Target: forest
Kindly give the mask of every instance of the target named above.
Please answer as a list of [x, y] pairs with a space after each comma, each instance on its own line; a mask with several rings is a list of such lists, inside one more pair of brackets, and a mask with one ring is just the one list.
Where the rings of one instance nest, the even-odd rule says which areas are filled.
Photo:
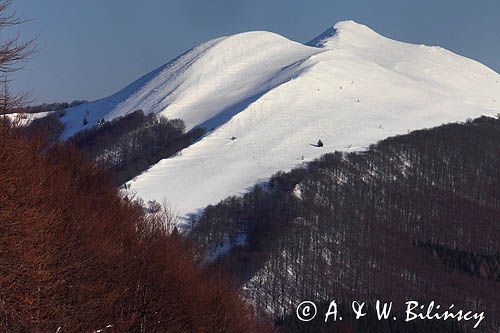
[[[482, 117], [462, 124], [449, 124], [386, 139], [359, 153], [337, 153], [327, 154], [303, 168], [278, 173], [272, 177], [266, 187], [258, 186], [244, 196], [228, 198], [216, 205], [207, 207], [202, 215], [193, 219], [192, 240], [201, 243], [210, 254], [227, 241], [234, 246], [231, 250], [217, 259], [216, 264], [238, 276], [243, 294], [261, 312], [272, 316], [283, 331], [317, 331], [322, 322], [299, 323], [293, 317], [295, 308], [302, 300], [311, 299], [321, 302], [337, 299], [346, 303], [358, 299], [373, 300], [386, 298], [400, 303], [410, 299], [451, 304], [465, 308], [485, 311], [486, 319], [481, 329], [489, 332], [500, 326], [498, 315], [500, 308], [499, 277], [500, 267], [500, 171], [500, 119]], [[443, 332], [442, 322], [424, 322], [411, 329], [403, 325], [397, 329], [414, 332]], [[371, 321], [361, 330], [356, 329], [360, 323], [342, 323], [356, 332], [376, 332], [381, 322]], [[247, 243], [238, 245], [235, 240], [243, 235]], [[458, 329], [468, 331], [472, 327], [462, 323]], [[323, 329], [340, 329], [334, 326]]]
[[205, 133], [202, 128], [195, 128], [186, 133], [183, 121], [179, 119], [168, 119], [160, 115], [152, 114], [145, 115], [142, 111], [138, 110], [123, 117], [116, 118], [111, 121], [101, 121], [99, 125], [78, 133], [69, 140], [68, 144], [72, 144], [81, 152], [85, 154], [90, 158], [99, 162], [112, 172], [117, 186], [123, 184], [156, 163], [165, 158], [171, 157], [193, 143]]
[[223, 271], [201, 266], [200, 253], [196, 246], [178, 235], [167, 231], [165, 217], [145, 214], [143, 207], [120, 196], [107, 171], [93, 161], [86, 159], [72, 146], [55, 145], [47, 149], [45, 137], [35, 133], [27, 136], [25, 131], [10, 125], [3, 117], [0, 121], [0, 189], [0, 331], [9, 332], [199, 332], [265, 332], [270, 328], [263, 319], [257, 319], [249, 305], [240, 297], [230, 277]]

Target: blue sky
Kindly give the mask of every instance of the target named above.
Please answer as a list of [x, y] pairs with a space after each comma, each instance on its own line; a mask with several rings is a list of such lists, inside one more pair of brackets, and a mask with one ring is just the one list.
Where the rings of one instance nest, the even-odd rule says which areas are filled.
[[67, 101], [78, 99], [94, 99], [107, 96], [151, 70], [165, 63], [186, 50], [206, 40], [221, 36], [249, 30], [264, 30], [276, 32], [298, 42], [306, 42], [339, 21], [351, 19], [369, 26], [376, 31], [390, 38], [419, 44], [438, 45], [479, 61], [500, 73], [500, 0], [421, 0], [417, 1], [395, 0], [345, 0], [341, 1], [327, 0], [138, 0], [13, 0], [18, 14], [35, 20], [16, 28], [24, 39], [38, 36], [37, 44], [39, 51], [29, 62], [26, 69], [16, 75], [14, 90], [31, 93], [36, 102]]

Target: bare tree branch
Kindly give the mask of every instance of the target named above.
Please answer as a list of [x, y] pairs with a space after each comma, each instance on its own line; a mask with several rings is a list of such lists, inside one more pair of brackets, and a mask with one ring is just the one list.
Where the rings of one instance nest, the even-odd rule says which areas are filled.
[[[28, 102], [28, 95], [24, 94], [12, 95], [9, 90], [10, 78], [13, 73], [23, 68], [27, 59], [34, 54], [35, 50], [34, 43], [34, 39], [26, 41], [21, 41], [19, 35], [0, 41], [0, 74], [2, 74], [0, 93], [0, 114], [4, 115], [10, 112], [8, 111], [24, 105]], [[9, 10], [13, 0], [0, 0], [0, 34], [6, 29], [14, 27], [27, 21], [19, 17], [14, 10]]]

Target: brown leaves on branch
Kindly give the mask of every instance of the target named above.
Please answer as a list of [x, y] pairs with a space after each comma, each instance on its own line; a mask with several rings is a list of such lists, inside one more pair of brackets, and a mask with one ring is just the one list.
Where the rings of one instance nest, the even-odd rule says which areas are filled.
[[32, 135], [29, 139], [15, 128], [0, 124], [0, 331], [49, 331], [54, 332], [93, 331], [109, 327], [103, 332], [149, 331], [188, 332], [241, 332], [262, 331], [264, 327], [258, 327], [249, 305], [243, 302], [224, 276], [207, 272], [200, 268], [193, 255], [194, 251], [177, 235], [168, 234], [162, 217], [146, 217], [142, 209], [120, 197], [105, 172], [83, 159], [74, 149], [57, 147], [43, 154], [43, 141]]

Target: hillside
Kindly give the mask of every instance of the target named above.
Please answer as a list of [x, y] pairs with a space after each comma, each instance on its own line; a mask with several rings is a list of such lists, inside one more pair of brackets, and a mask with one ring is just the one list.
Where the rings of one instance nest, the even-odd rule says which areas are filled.
[[[60, 119], [67, 125], [62, 138], [67, 138], [83, 128], [92, 126], [102, 119], [108, 120], [141, 109], [146, 113], [158, 113], [169, 118], [181, 118], [188, 130], [196, 126], [206, 127], [210, 133], [175, 157], [162, 160], [128, 184], [131, 192], [146, 200], [166, 201], [183, 217], [230, 195], [243, 192], [255, 184], [266, 180], [277, 170], [288, 170], [323, 154], [337, 150], [358, 150], [389, 136], [453, 121], [460, 121], [482, 115], [494, 115], [500, 112], [500, 75], [480, 64], [441, 48], [398, 42], [382, 36], [362, 25], [349, 21], [339, 23], [304, 46], [270, 32], [249, 32], [221, 38], [204, 43], [147, 75], [110, 97], [71, 109]], [[314, 147], [319, 138], [325, 143], [323, 148]], [[84, 127], [83, 117], [89, 122]]]
[[[295, 308], [302, 300], [312, 300], [327, 307], [332, 298], [349, 306], [351, 300], [363, 300], [373, 305], [376, 299], [393, 301], [395, 310], [403, 312], [405, 300], [418, 300], [422, 305], [434, 301], [442, 306], [454, 304], [458, 309], [484, 311], [485, 318], [477, 330], [483, 332], [497, 332], [500, 323], [498, 313], [500, 298], [498, 291], [500, 279], [500, 172], [500, 119], [482, 117], [464, 124], [451, 124], [386, 139], [362, 152], [327, 154], [305, 167], [274, 175], [266, 188], [256, 187], [243, 196], [230, 197], [215, 206], [209, 206], [195, 221], [191, 236], [206, 246], [207, 252], [219, 254], [219, 264], [240, 277], [243, 294], [261, 311], [271, 314], [282, 326], [282, 332], [330, 332], [337, 324], [324, 325], [324, 317], [318, 316], [313, 322], [301, 323], [296, 319]], [[460, 329], [454, 329], [455, 321], [442, 322], [438, 320], [403, 322], [403, 313], [397, 313], [398, 321], [378, 321], [375, 317], [363, 320], [347, 319], [354, 332], [469, 332], [474, 324], [459, 322]]]

